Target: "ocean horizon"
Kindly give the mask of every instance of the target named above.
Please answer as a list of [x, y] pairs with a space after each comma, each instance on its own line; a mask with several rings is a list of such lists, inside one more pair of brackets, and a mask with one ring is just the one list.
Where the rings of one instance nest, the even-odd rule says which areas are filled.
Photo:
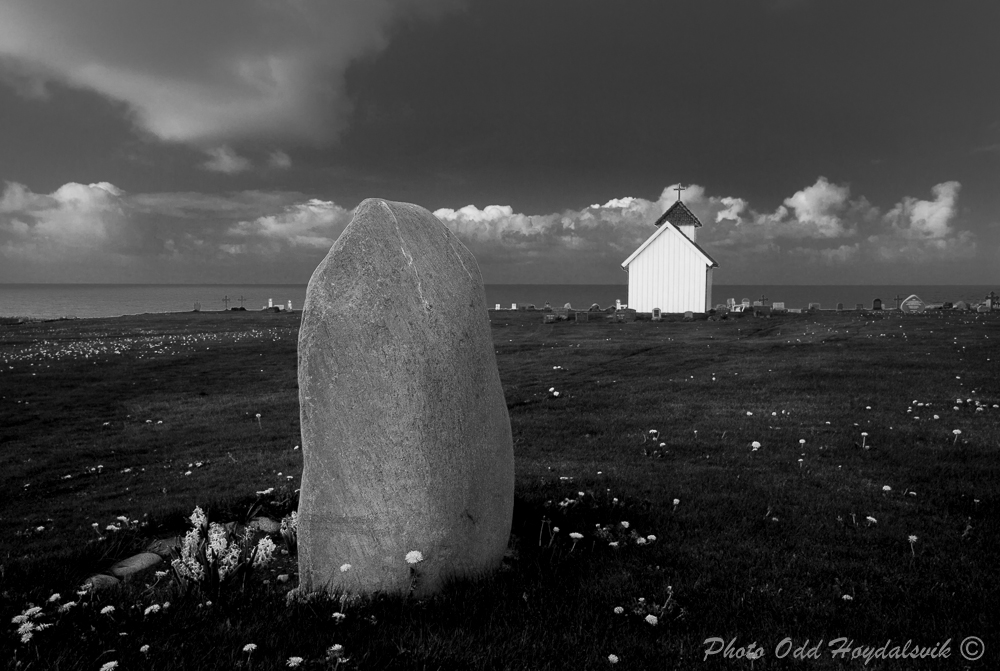
[[[286, 306], [291, 300], [293, 310], [301, 310], [306, 294], [306, 284], [0, 284], [0, 316], [41, 319], [114, 317], [133, 314], [202, 311], [218, 311], [242, 305], [249, 310], [258, 310], [270, 304]], [[874, 299], [880, 299], [886, 308], [896, 307], [896, 301], [915, 294], [928, 303], [955, 302], [979, 303], [989, 293], [999, 288], [986, 285], [914, 285], [902, 284], [882, 285], [714, 285], [712, 295], [712, 304], [725, 304], [727, 299], [781, 301], [789, 308], [805, 308], [811, 303], [819, 303], [822, 309], [834, 309], [840, 302], [849, 310], [859, 304], [870, 307]], [[596, 303], [603, 307], [613, 306], [617, 300], [627, 304], [627, 285], [583, 284], [485, 284], [484, 288], [488, 307], [510, 308], [512, 304], [561, 307], [568, 303], [574, 308], [585, 309]]]

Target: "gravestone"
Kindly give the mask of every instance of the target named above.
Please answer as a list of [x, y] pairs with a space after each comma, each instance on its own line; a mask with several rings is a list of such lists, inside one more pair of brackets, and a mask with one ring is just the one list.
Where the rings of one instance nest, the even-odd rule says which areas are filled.
[[516, 303], [512, 303], [511, 306], [511, 310], [517, 310], [518, 308], [517, 304]]
[[811, 310], [820, 310], [821, 308], [821, 304], [817, 302], [812, 302], [808, 303], [808, 309]]
[[969, 305], [964, 301], [960, 300], [954, 304], [954, 310], [960, 310], [964, 311], [969, 309]]
[[683, 317], [685, 321], [692, 321], [694, 317], [693, 312], [691, 311], [686, 311]]
[[201, 310], [201, 306], [200, 302], [195, 302], [194, 305], [194, 310], [195, 312], [199, 312]]
[[575, 321], [579, 323], [580, 322], [589, 322], [590, 312], [575, 312]]
[[753, 307], [761, 307], [763, 306], [763, 302], [759, 300], [755, 300], [754, 302], [753, 300]]
[[900, 311], [907, 314], [922, 313], [926, 310], [926, 303], [916, 295], [914, 294], [906, 298], [900, 305]]
[[873, 300], [872, 307], [871, 309], [874, 311], [883, 309], [881, 299], [877, 298]]
[[598, 303], [595, 303], [590, 306], [589, 311], [592, 312], [600, 312], [603, 310], [602, 309]]
[[557, 315], [553, 313], [548, 313], [543, 316], [543, 323], [553, 323], [557, 320]]
[[[428, 594], [438, 590], [448, 578], [480, 574], [499, 567], [510, 537], [514, 486], [513, 453], [509, 418], [497, 368], [480, 272], [474, 257], [451, 231], [427, 210], [411, 204], [368, 198], [357, 207], [353, 218], [309, 280], [298, 344], [298, 378], [304, 467], [298, 513], [298, 559], [300, 586], [304, 592]], [[408, 564], [406, 556], [415, 550], [423, 554], [420, 563]]]
[[615, 309], [617, 310], [621, 310], [622, 308], [621, 301], [618, 299], [616, 299], [615, 304], [616, 305]]
[[843, 311], [844, 309], [844, 304], [842, 303], [837, 303], [837, 308], [836, 306], [837, 311]]
[[736, 304], [736, 302], [734, 298], [729, 298], [726, 303], [727, 307], [731, 310]]
[[269, 298], [268, 301], [268, 308], [273, 308], [273, 302], [271, 298]]
[[979, 313], [986, 313], [990, 311], [990, 309], [987, 305], [983, 304], [981, 304], [977, 307], [976, 312]]
[[743, 298], [741, 302], [742, 305], [744, 309], [745, 309], [751, 306], [751, 304], [750, 299], [746, 298]]
[[864, 309], [864, 305], [861, 303], [857, 303], [855, 309], [859, 311], [863, 311]]
[[656, 307], [652, 309], [652, 321], [661, 321], [662, 317], [660, 308]]
[[289, 311], [292, 311], [293, 309], [291, 300], [290, 299], [287, 303], [287, 307], [285, 308]]
[[567, 302], [563, 307], [566, 309], [572, 309], [571, 303]]
[[793, 308], [788, 310], [789, 313], [800, 314], [802, 313], [802, 309], [800, 308]]
[[773, 302], [772, 305], [772, 309], [776, 311], [784, 310], [785, 308], [785, 303], [783, 302]]
[[499, 311], [501, 308], [501, 304], [495, 304], [495, 311]]

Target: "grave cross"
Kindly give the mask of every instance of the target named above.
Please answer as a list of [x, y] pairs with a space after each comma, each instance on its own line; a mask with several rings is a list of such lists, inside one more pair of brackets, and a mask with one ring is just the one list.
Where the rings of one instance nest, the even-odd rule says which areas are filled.
[[679, 183], [674, 189], [678, 194], [677, 200], [680, 201], [681, 199], [681, 193], [683, 190], [687, 190], [687, 187], [683, 187]]
[[244, 297], [241, 294], [241, 296], [239, 299], [239, 301], [242, 308], [245, 301]]
[[894, 298], [896, 305], [896, 309], [899, 310], [902, 298], [902, 297], [897, 294]]
[[764, 296], [763, 292], [760, 299], [762, 306], [768, 299]]
[[995, 292], [991, 291], [989, 295], [985, 297], [988, 299], [993, 303], [995, 303], [1000, 296], [996, 296]]
[[228, 312], [230, 299], [229, 298], [227, 294], [222, 300], [223, 300], [225, 308]]

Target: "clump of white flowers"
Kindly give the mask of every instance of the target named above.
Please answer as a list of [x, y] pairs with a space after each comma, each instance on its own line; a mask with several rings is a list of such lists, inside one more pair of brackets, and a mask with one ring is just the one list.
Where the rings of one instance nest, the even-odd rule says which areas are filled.
[[255, 545], [252, 541], [252, 531], [248, 529], [238, 535], [233, 528], [215, 522], [209, 523], [206, 514], [197, 506], [190, 517], [192, 528], [184, 537], [179, 556], [172, 561], [171, 565], [179, 583], [184, 587], [189, 583], [199, 584], [203, 589], [218, 590], [223, 584], [243, 577], [252, 568], [261, 568], [271, 562], [276, 546], [269, 537], [263, 537]]

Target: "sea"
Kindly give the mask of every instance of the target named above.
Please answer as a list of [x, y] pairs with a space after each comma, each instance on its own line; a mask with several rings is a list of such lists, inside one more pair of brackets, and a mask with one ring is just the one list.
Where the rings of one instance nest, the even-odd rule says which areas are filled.
[[[18, 317], [41, 319], [113, 317], [133, 314], [223, 310], [242, 306], [249, 310], [258, 310], [271, 304], [301, 310], [306, 294], [306, 284], [0, 284], [0, 317]], [[874, 299], [880, 299], [886, 308], [896, 307], [896, 301], [915, 294], [928, 303], [956, 302], [979, 303], [991, 292], [1000, 288], [986, 285], [720, 285], [713, 286], [713, 304], [725, 304], [728, 298], [753, 301], [764, 298], [769, 302], [784, 302], [787, 308], [805, 308], [811, 303], [819, 303], [822, 309], [834, 309], [839, 302], [849, 309], [861, 304], [870, 308]], [[486, 306], [510, 308], [512, 304], [561, 307], [569, 303], [573, 308], [584, 309], [596, 303], [603, 307], [614, 306], [617, 300], [627, 305], [627, 285], [559, 284], [485, 284]]]

